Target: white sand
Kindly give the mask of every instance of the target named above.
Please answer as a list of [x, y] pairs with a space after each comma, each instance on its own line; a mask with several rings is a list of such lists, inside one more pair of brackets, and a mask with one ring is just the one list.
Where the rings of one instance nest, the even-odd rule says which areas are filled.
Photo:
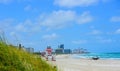
[[56, 61], [54, 62], [52, 62], [52, 64], [57, 66], [60, 71], [120, 71], [120, 60], [101, 60], [103, 59], [97, 60], [83, 59], [75, 59], [70, 57], [70, 55], [59, 55], [57, 56], [56, 57]]

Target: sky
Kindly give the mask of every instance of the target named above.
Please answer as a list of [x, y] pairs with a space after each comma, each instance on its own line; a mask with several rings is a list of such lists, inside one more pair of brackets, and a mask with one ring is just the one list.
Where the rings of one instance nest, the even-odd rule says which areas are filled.
[[33, 47], [35, 51], [41, 51], [45, 50], [47, 46], [51, 46], [55, 50], [60, 44], [64, 44], [65, 48], [68, 49], [73, 49], [82, 48], [86, 49], [91, 52], [120, 52], [120, 0], [0, 0], [0, 34], [4, 34], [7, 39], [8, 43], [11, 44], [16, 45], [20, 43], [24, 46], [27, 47]]

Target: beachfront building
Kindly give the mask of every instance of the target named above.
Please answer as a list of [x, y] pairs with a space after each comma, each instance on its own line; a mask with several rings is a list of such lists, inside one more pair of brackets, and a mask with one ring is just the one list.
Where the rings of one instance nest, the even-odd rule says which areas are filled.
[[28, 47], [30, 48], [26, 48], [25, 50], [30, 53], [34, 53], [34, 48]]
[[72, 53], [71, 49], [64, 49], [64, 54], [71, 54]]
[[58, 54], [63, 54], [63, 49], [58, 48], [58, 49], [55, 50], [55, 53]]
[[58, 47], [59, 48], [55, 49], [55, 53], [58, 54], [63, 54], [64, 52], [64, 44], [58, 45]]
[[64, 49], [64, 44], [62, 44], [58, 46], [58, 48], [63, 49]]
[[81, 48], [77, 48], [79, 49], [74, 49], [73, 52], [73, 54], [78, 54], [89, 53], [87, 50], [88, 49]]
[[59, 45], [57, 49], [55, 49], [55, 53], [58, 54], [71, 54], [72, 53], [71, 49], [64, 49], [64, 44], [60, 44], [62, 45]]
[[25, 50], [27, 49], [23, 46], [21, 45], [23, 44], [19, 44], [18, 47], [20, 50]]

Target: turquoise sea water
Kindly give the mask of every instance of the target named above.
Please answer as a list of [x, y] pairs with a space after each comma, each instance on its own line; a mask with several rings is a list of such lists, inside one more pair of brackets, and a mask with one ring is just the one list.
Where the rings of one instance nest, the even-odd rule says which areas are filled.
[[89, 53], [87, 54], [76, 54], [72, 56], [75, 58], [89, 58], [96, 57], [96, 56], [100, 58], [101, 59], [120, 59], [120, 53]]

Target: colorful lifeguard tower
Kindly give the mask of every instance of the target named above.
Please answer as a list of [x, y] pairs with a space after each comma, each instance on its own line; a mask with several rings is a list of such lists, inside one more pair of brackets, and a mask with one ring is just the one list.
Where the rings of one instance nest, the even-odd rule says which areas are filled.
[[56, 61], [55, 58], [52, 53], [52, 49], [51, 46], [47, 46], [46, 53], [46, 60], [48, 61], [49, 60]]

